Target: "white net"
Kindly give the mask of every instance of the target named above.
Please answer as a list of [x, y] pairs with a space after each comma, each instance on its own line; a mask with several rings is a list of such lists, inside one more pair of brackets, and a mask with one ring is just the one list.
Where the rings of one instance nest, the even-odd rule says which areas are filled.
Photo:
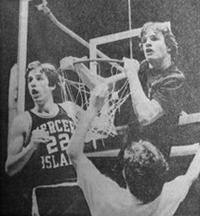
[[[90, 60], [90, 59], [83, 61], [78, 61], [74, 63], [74, 71], [64, 70], [59, 70], [61, 77], [63, 94], [62, 95], [63, 102], [70, 100], [82, 107], [82, 109], [86, 110], [89, 103], [89, 99], [91, 90], [97, 85], [101, 83], [107, 83], [109, 88], [109, 94], [108, 98], [103, 107], [93, 121], [90, 129], [87, 134], [86, 142], [93, 140], [104, 139], [110, 136], [114, 136], [117, 134], [116, 129], [114, 123], [116, 111], [120, 111], [120, 107], [126, 100], [129, 97], [128, 82], [127, 80], [123, 80], [118, 83], [116, 82], [122, 79], [120, 78], [116, 78], [121, 72], [115, 64], [110, 64], [109, 60]], [[86, 65], [92, 61], [96, 64], [97, 70], [97, 74], [92, 71], [90, 71]], [[118, 62], [122, 63], [121, 61]]]

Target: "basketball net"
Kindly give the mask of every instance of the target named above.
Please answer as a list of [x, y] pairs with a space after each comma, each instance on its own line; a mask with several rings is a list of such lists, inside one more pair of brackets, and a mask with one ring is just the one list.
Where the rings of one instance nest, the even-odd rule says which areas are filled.
[[[122, 72], [118, 69], [119, 68], [109, 64], [109, 60], [94, 60], [88, 59], [86, 60], [81, 60], [74, 63], [74, 70], [76, 73], [76, 75], [70, 76], [69, 69], [68, 71], [64, 70], [65, 71], [59, 70], [61, 76], [62, 94], [62, 98], [63, 102], [71, 100], [76, 104], [81, 106], [85, 111], [89, 105], [89, 100], [91, 92], [96, 85], [103, 83], [107, 83], [109, 90], [109, 95], [104, 105], [97, 115], [94, 119], [88, 132], [86, 138], [86, 142], [93, 141], [91, 140], [105, 139], [109, 136], [113, 136], [117, 135], [116, 129], [114, 124], [115, 114], [118, 109], [120, 112], [120, 107], [126, 100], [129, 96], [129, 92], [127, 87], [128, 83], [126, 79], [120, 87], [116, 87], [117, 79], [114, 79], [115, 76]], [[97, 73], [88, 69], [85, 64], [90, 63], [92, 60], [97, 67]], [[109, 73], [110, 76], [107, 78], [102, 77], [102, 69]]]

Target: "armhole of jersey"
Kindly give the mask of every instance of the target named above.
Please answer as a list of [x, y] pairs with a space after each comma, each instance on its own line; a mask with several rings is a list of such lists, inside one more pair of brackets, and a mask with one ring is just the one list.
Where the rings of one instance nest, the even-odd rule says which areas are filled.
[[27, 122], [28, 127], [27, 128], [24, 140], [25, 140], [24, 144], [27, 145], [30, 139], [30, 134], [32, 126], [32, 119], [31, 115], [29, 111], [26, 111], [25, 114], [25, 119]]

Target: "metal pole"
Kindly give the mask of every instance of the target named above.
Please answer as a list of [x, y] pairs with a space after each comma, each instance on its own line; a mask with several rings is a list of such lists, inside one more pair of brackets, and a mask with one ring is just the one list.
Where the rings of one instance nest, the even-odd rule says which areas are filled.
[[[129, 22], [129, 30], [133, 29], [132, 28], [131, 15], [131, 0], [128, 0], [128, 8]], [[132, 43], [132, 38], [129, 39], [130, 49], [130, 57], [132, 60], [133, 56]]]
[[18, 88], [18, 99], [17, 106], [18, 112], [19, 114], [23, 112], [25, 108], [25, 70], [26, 66], [27, 50], [27, 42], [28, 22], [28, 8], [29, 0], [20, 0], [19, 13], [19, 24], [18, 43], [18, 61], [17, 59], [19, 69]]

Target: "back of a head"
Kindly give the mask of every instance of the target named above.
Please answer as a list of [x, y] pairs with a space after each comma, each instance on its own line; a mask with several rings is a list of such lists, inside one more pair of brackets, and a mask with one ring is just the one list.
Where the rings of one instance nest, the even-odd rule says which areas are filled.
[[[165, 180], [166, 173], [168, 169], [168, 165], [164, 157], [161, 152], [148, 141], [140, 141], [138, 142], [142, 147], [139, 154], [135, 151], [130, 151], [130, 144], [124, 151], [123, 159], [124, 161], [124, 177], [127, 185], [131, 193], [138, 199], [144, 203], [148, 203], [156, 199], [160, 194], [162, 190]], [[129, 157], [125, 157], [126, 151], [129, 151], [128, 156]], [[131, 145], [135, 145], [132, 141]], [[153, 152], [152, 150], [153, 147]]]
[[146, 34], [149, 29], [153, 29], [154, 30], [162, 33], [164, 37], [165, 41], [166, 44], [168, 48], [170, 48], [171, 51], [170, 52], [172, 59], [175, 60], [175, 58], [178, 53], [178, 45], [174, 35], [171, 30], [171, 29], [167, 24], [166, 22], [149, 22], [145, 24], [144, 24], [142, 28], [140, 36], [141, 40], [141, 44], [142, 43], [142, 39]]

